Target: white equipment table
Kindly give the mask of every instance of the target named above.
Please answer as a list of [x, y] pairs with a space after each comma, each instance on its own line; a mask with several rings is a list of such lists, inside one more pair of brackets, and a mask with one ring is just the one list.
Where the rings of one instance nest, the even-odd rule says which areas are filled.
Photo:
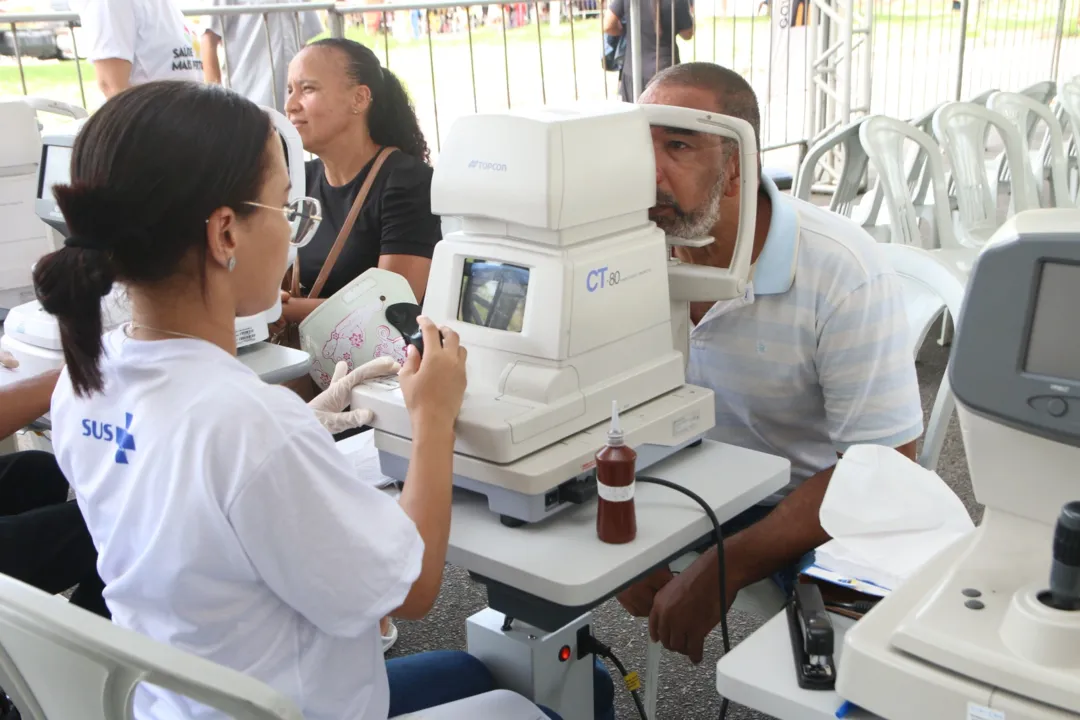
[[[717, 665], [716, 689], [723, 697], [781, 720], [835, 720], [837, 711], [844, 703], [834, 691], [803, 690], [797, 684], [786, 610], [776, 615], [719, 661]], [[850, 618], [830, 613], [834, 629], [834, 663], [840, 667], [845, 632], [855, 623]], [[881, 720], [878, 716], [859, 708], [853, 708], [844, 715], [845, 720]]]
[[[714, 529], [701, 507], [681, 493], [660, 486], [638, 483], [635, 492], [637, 535], [635, 541], [621, 545], [604, 544], [596, 537], [596, 502], [595, 498], [540, 522], [514, 528], [504, 526], [482, 495], [455, 490], [447, 561], [466, 569], [487, 587], [490, 608], [544, 630], [555, 631], [594, 608], [629, 585], [707, 539]], [[679, 483], [706, 500], [722, 523], [760, 502], [789, 483], [790, 463], [786, 459], [706, 440], [650, 468], [647, 475]]]

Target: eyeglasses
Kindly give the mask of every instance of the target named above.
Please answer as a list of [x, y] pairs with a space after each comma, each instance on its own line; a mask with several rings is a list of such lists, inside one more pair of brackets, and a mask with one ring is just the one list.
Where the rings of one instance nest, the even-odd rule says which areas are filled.
[[270, 210], [281, 211], [290, 225], [292, 232], [290, 243], [294, 246], [299, 247], [305, 246], [314, 236], [321, 222], [321, 206], [318, 200], [310, 197], [303, 197], [292, 201], [281, 207], [277, 207], [254, 202], [246, 202], [247, 205]]

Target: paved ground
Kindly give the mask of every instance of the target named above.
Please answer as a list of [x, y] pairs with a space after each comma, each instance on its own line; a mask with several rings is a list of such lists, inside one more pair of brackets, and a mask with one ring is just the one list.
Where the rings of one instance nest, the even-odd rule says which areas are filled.
[[[464, 570], [448, 566], [442, 592], [434, 610], [424, 622], [399, 622], [400, 640], [391, 655], [406, 654], [427, 650], [465, 647], [465, 618], [485, 606], [485, 592], [482, 587], [470, 582]], [[666, 653], [662, 664], [657, 715], [660, 720], [700, 720], [717, 718], [720, 699], [715, 690], [715, 665], [722, 652], [718, 631], [707, 645], [705, 661], [696, 668], [684, 657]], [[616, 602], [611, 601], [599, 608], [595, 625], [597, 635], [612, 647], [627, 666], [643, 671], [647, 633], [644, 622], [629, 617]], [[981, 516], [981, 508], [976, 505], [972, 492], [957, 421], [953, 417], [937, 471], [960, 496], [977, 522]], [[925, 345], [917, 362], [924, 410], [927, 417], [947, 362], [947, 351], [930, 338]], [[729, 619], [733, 644], [739, 642], [755, 630], [761, 622], [750, 616], [733, 611]], [[617, 717], [621, 720], [634, 720], [638, 717], [627, 692], [617, 690]], [[737, 720], [766, 717], [745, 708], [732, 705], [727, 717]], [[928, 337], [935, 338], [938, 334], [931, 332]]]

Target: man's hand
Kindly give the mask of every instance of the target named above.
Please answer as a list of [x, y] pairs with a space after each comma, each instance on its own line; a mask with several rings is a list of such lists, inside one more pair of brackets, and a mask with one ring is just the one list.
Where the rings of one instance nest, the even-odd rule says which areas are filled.
[[618, 601], [633, 617], [649, 617], [653, 607], [654, 600], [658, 592], [675, 577], [669, 568], [665, 567], [656, 571], [651, 575], [628, 588], [617, 596]]
[[[686, 655], [695, 664], [702, 662], [705, 639], [721, 620], [718, 571], [714, 548], [701, 556], [685, 571], [666, 584], [656, 595], [649, 618], [650, 637], [655, 642], [660, 642], [666, 649]], [[738, 584], [730, 581], [730, 573], [726, 588], [728, 597], [724, 608], [729, 608], [739, 589]]]

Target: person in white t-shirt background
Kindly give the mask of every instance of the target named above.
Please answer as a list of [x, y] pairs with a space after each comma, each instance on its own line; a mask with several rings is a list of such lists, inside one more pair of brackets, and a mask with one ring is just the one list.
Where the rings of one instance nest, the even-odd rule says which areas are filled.
[[197, 36], [185, 23], [183, 15], [173, 0], [72, 0], [71, 7], [78, 14], [88, 46], [86, 57], [93, 63], [99, 89], [107, 100], [128, 87], [156, 80], [202, 80], [202, 61], [199, 53]]
[[[465, 353], [456, 334], [421, 318], [426, 348], [422, 360], [413, 347], [398, 375], [413, 427], [413, 455], [399, 501], [358, 479], [327, 428], [371, 421], [363, 409], [341, 417], [352, 385], [366, 377], [391, 373], [397, 365], [385, 357], [352, 372], [308, 405], [287, 388], [265, 384], [236, 358], [234, 318], [263, 311], [277, 299], [290, 243], [301, 244], [286, 217], [289, 182], [282, 146], [265, 112], [235, 92], [200, 83], [151, 82], [119, 94], [89, 118], [74, 144], [70, 183], [54, 191], [72, 235], [63, 248], [41, 259], [34, 270], [35, 288], [44, 308], [59, 320], [66, 362], [52, 399], [53, 444], [60, 467], [70, 482], [95, 544], [106, 603], [116, 624], [250, 675], [290, 697], [309, 720], [380, 720], [493, 690], [494, 681], [482, 662], [462, 652], [427, 653], [384, 661], [377, 624], [384, 615], [422, 619], [439, 593], [449, 534], [454, 424], [466, 390]], [[183, 696], [143, 683], [134, 698], [134, 718], [221, 717]], [[132, 303], [132, 321], [102, 338], [99, 300], [116, 281], [124, 284]]]
[[[287, 85], [289, 65], [295, 55], [311, 40], [323, 32], [323, 26], [316, 12], [302, 9], [305, 0], [299, 0], [297, 12], [285, 12], [257, 13], [212, 17], [202, 37], [201, 48], [202, 64], [206, 82], [224, 84], [261, 106], [271, 107], [284, 114], [287, 97]], [[261, 0], [210, 0], [210, 6], [217, 7], [259, 5]], [[228, 83], [224, 83], [218, 51], [222, 45], [228, 70]]]

